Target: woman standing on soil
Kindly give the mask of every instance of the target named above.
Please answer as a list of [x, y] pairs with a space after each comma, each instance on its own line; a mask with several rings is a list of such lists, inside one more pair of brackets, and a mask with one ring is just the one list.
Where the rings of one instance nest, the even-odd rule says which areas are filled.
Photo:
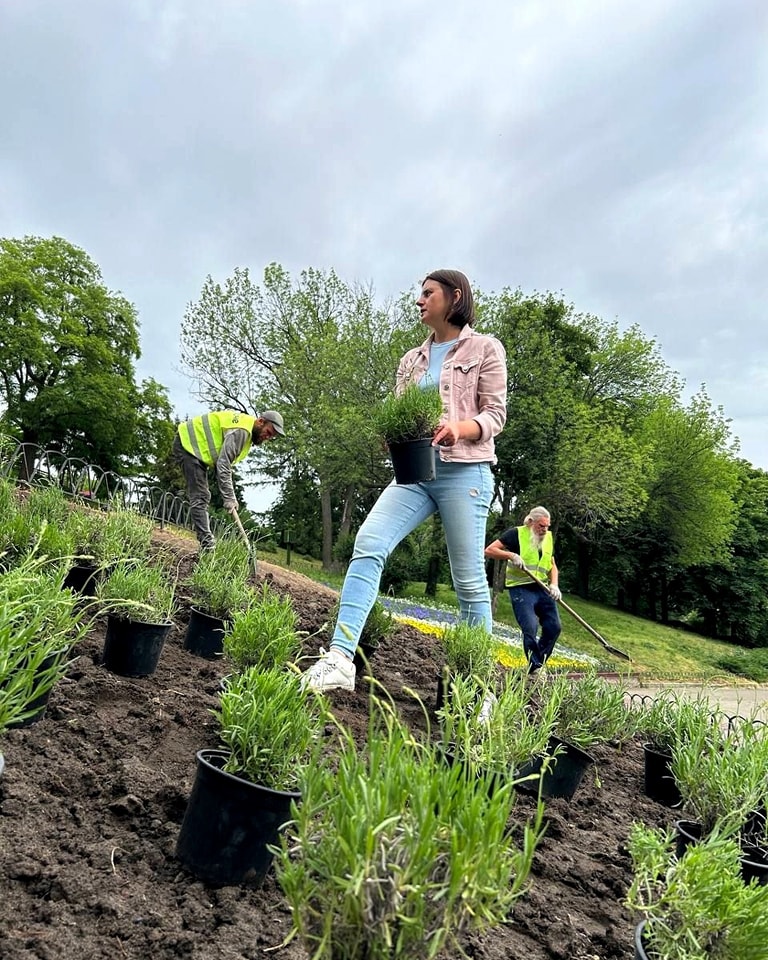
[[484, 539], [493, 486], [490, 465], [495, 462], [494, 437], [502, 431], [506, 418], [506, 358], [503, 346], [496, 338], [474, 332], [475, 313], [472, 291], [466, 276], [458, 271], [441, 269], [429, 274], [423, 282], [421, 294], [416, 302], [422, 321], [433, 331], [421, 346], [406, 353], [399, 363], [395, 390], [399, 394], [412, 382], [424, 387], [438, 385], [443, 402], [443, 420], [435, 432], [432, 445], [439, 447], [435, 481], [398, 486], [394, 481], [384, 490], [357, 534], [353, 554], [341, 592], [339, 614], [329, 652], [321, 650], [320, 658], [305, 674], [305, 684], [315, 690], [354, 689], [355, 679], [354, 653], [367, 618], [377, 597], [384, 563], [397, 544], [436, 511], [441, 515], [461, 619], [470, 623], [484, 623], [490, 633], [492, 626], [490, 598], [484, 567]]

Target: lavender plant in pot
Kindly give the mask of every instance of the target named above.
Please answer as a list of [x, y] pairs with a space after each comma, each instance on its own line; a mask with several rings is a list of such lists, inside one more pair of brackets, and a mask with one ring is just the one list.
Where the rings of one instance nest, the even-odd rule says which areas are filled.
[[56, 683], [65, 673], [71, 648], [90, 627], [83, 610], [76, 609], [73, 594], [61, 589], [66, 566], [33, 556], [27, 556], [13, 569], [0, 573], [0, 734], [9, 728], [27, 725], [43, 718], [47, 708], [49, 695]]
[[292, 820], [281, 835], [276, 867], [278, 880], [290, 906], [296, 931], [309, 956], [322, 960], [358, 960], [362, 957], [413, 960], [461, 954], [458, 933], [508, 922], [516, 900], [525, 892], [533, 855], [542, 832], [543, 804], [537, 804], [534, 815], [508, 828], [514, 799], [510, 781], [490, 791], [488, 777], [469, 778], [459, 765], [446, 765], [437, 745], [417, 740], [389, 704], [372, 697], [371, 716], [366, 749], [361, 750], [351, 732], [338, 725], [338, 747], [321, 753], [302, 773], [302, 804], [294, 809]]
[[292, 810], [300, 800], [302, 775], [320, 745], [325, 718], [322, 699], [309, 690], [302, 691], [300, 674], [280, 668], [263, 670], [253, 666], [227, 679], [217, 715], [222, 748], [198, 750], [196, 776], [179, 835], [175, 855], [198, 878], [214, 886], [232, 885], [261, 886], [269, 869], [281, 828], [292, 817]]
[[265, 582], [259, 591], [251, 592], [248, 605], [234, 613], [223, 641], [224, 655], [239, 673], [253, 666], [261, 670], [284, 666], [296, 660], [301, 653], [303, 641], [301, 634], [297, 632], [298, 617], [294, 609], [290, 596], [281, 596]]
[[194, 568], [186, 582], [192, 597], [192, 607], [184, 641], [184, 648], [196, 655], [208, 658], [219, 657], [223, 653], [225, 633], [232, 618], [248, 607], [252, 595], [248, 582], [250, 571], [248, 552], [241, 542], [221, 537], [213, 550], [201, 553]]
[[755, 716], [742, 720], [738, 726], [725, 731], [725, 724], [714, 723], [689, 741], [677, 745], [673, 751], [672, 771], [680, 789], [684, 819], [676, 821], [679, 852], [704, 838], [724, 824], [732, 825], [742, 838], [743, 845], [749, 848], [742, 856], [745, 875], [759, 877], [762, 882], [768, 882], [768, 864], [761, 864], [762, 856], [751, 840], [753, 832], [749, 827], [758, 821], [766, 803], [766, 771], [768, 767], [768, 736], [761, 718]]
[[633, 863], [634, 877], [627, 895], [627, 905], [644, 917], [635, 930], [635, 960], [703, 960], [716, 957], [720, 960], [764, 960], [768, 941], [768, 886], [745, 884], [741, 875], [739, 843], [729, 830], [717, 829], [699, 843], [686, 849], [681, 857], [674, 856], [674, 843], [672, 834], [636, 822], [632, 827], [628, 844]]
[[141, 561], [121, 560], [114, 567], [108, 578], [98, 584], [98, 599], [107, 612], [107, 626], [103, 654], [104, 665], [110, 671], [121, 675], [134, 677], [151, 675], [157, 667], [165, 640], [172, 626], [176, 608], [175, 584], [161, 567], [148, 565]]
[[489, 684], [498, 669], [496, 650], [496, 643], [483, 624], [471, 624], [462, 621], [448, 627], [444, 630], [441, 640], [445, 660], [443, 669], [437, 679], [438, 683], [435, 709], [440, 710], [449, 696], [455, 678], [474, 678], [481, 683]]
[[374, 415], [374, 426], [387, 445], [392, 460], [396, 483], [408, 484], [435, 480], [435, 449], [432, 445], [432, 437], [443, 415], [443, 404], [437, 387], [422, 388], [416, 384], [409, 384], [398, 394], [389, 394]]
[[657, 802], [670, 807], [678, 807], [682, 799], [672, 771], [672, 751], [677, 744], [686, 742], [702, 731], [708, 730], [712, 722], [712, 708], [704, 696], [693, 700], [678, 696], [674, 691], [663, 691], [647, 705], [643, 705], [638, 713], [637, 724], [638, 730], [644, 737], [644, 793]]

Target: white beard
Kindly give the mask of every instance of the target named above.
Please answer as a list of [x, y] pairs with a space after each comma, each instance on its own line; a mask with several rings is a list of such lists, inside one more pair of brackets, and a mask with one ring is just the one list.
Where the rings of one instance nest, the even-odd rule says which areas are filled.
[[531, 543], [534, 548], [538, 550], [540, 549], [543, 541], [543, 535], [537, 535], [531, 528], [530, 535]]

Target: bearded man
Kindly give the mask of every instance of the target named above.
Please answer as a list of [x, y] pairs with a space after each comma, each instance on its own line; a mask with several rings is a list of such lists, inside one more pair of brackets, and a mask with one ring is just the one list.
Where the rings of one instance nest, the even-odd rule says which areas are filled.
[[[522, 631], [524, 651], [528, 662], [528, 673], [534, 675], [542, 668], [552, 653], [561, 631], [561, 624], [556, 601], [562, 598], [558, 582], [558, 571], [553, 552], [553, 538], [550, 528], [551, 519], [549, 511], [541, 506], [535, 506], [526, 516], [522, 526], [509, 528], [485, 549], [485, 557], [507, 561], [505, 585], [508, 589], [514, 615]], [[531, 580], [529, 573], [540, 581], [541, 586]], [[539, 625], [542, 633], [538, 637]]]
[[190, 506], [190, 516], [202, 550], [207, 551], [214, 549], [215, 541], [211, 531], [208, 510], [211, 497], [208, 481], [208, 470], [214, 467], [225, 510], [235, 514], [238, 507], [232, 481], [232, 466], [245, 458], [251, 447], [284, 435], [283, 417], [277, 411], [269, 410], [256, 417], [237, 411], [217, 411], [198, 416], [179, 424], [174, 440], [172, 451], [173, 458], [180, 465], [185, 479]]

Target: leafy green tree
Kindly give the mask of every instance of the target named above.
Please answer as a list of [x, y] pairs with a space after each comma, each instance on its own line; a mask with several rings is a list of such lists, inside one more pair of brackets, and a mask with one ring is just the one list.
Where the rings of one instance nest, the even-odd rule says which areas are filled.
[[[646, 500], [643, 452], [631, 434], [631, 425], [652, 406], [660, 392], [675, 390], [675, 381], [661, 359], [653, 341], [645, 340], [635, 327], [624, 333], [595, 317], [576, 313], [573, 306], [551, 293], [525, 296], [519, 291], [503, 290], [501, 294], [480, 297], [482, 322], [506, 345], [508, 362], [508, 415], [506, 428], [497, 441], [497, 496], [506, 525], [521, 521], [526, 509], [536, 503], [546, 504], [553, 514], [553, 531], [575, 550], [574, 572], [582, 592], [588, 596], [591, 546], [604, 530], [638, 514]], [[492, 578], [497, 590], [500, 579], [495, 572]]]
[[280, 266], [274, 263], [265, 269], [262, 286], [252, 284], [247, 270], [239, 270], [222, 286], [208, 279], [199, 302], [188, 307], [182, 327], [182, 355], [185, 366], [196, 379], [202, 399], [213, 405], [227, 404], [246, 411], [275, 406], [285, 415], [290, 447], [278, 443], [265, 448], [260, 469], [278, 479], [299, 470], [316, 482], [322, 518], [322, 557], [325, 567], [333, 566], [333, 536], [348, 534], [357, 502], [388, 481], [382, 450], [371, 434], [371, 410], [392, 386], [396, 364], [406, 344], [414, 341], [414, 315], [403, 315], [395, 308], [377, 309], [371, 290], [346, 284], [335, 275], [308, 268], [295, 280]]
[[739, 480], [735, 497], [738, 507], [737, 519], [728, 545], [719, 554], [685, 571], [674, 585], [675, 613], [707, 635], [749, 646], [768, 646], [768, 474], [742, 460], [738, 462]]
[[497, 439], [496, 496], [504, 517], [510, 516], [514, 504], [531, 500], [540, 478], [551, 474], [559, 435], [559, 423], [576, 399], [580, 382], [590, 369], [590, 356], [596, 345], [593, 334], [583, 332], [571, 322], [572, 308], [553, 294], [526, 296], [519, 290], [503, 289], [500, 294], [478, 295], [478, 328], [500, 338], [507, 351], [508, 385], [508, 411], [505, 429]]
[[[54, 448], [69, 456], [81, 457], [106, 469], [143, 468], [154, 458], [155, 433], [172, 416], [165, 389], [151, 379], [137, 387], [133, 362], [140, 356], [136, 309], [121, 295], [107, 290], [98, 267], [82, 250], [60, 238], [25, 237], [21, 239], [0, 238], [0, 391], [4, 406], [3, 427], [23, 443]], [[29, 447], [24, 469], [29, 476], [33, 455]]]
[[602, 545], [619, 578], [621, 606], [625, 595], [633, 612], [643, 612], [641, 598], [649, 616], [668, 622], [670, 614], [670, 584], [686, 569], [707, 562], [714, 554], [725, 558], [737, 515], [736, 495], [739, 471], [727, 421], [720, 408], [714, 408], [703, 390], [684, 407], [664, 397], [643, 421], [635, 437], [645, 452], [647, 500], [643, 511]]

